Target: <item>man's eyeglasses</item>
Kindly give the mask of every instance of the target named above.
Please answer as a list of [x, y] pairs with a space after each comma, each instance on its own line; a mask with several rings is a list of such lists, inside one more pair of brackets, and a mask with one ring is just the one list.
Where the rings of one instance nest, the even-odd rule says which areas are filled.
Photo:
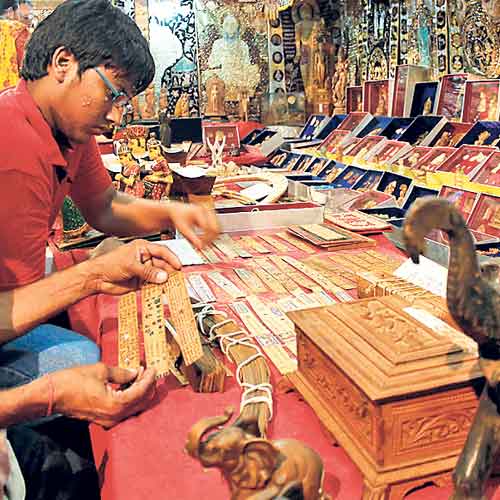
[[93, 68], [103, 81], [108, 88], [111, 93], [111, 101], [113, 105], [120, 108], [124, 108], [128, 105], [130, 101], [130, 97], [123, 91], [118, 91], [115, 87], [107, 77], [97, 68]]

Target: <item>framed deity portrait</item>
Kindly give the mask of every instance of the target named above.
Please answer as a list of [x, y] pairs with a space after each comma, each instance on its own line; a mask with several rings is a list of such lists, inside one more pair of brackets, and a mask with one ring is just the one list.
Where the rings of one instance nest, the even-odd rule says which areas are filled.
[[365, 174], [366, 170], [356, 167], [351, 166], [346, 168], [341, 174], [336, 177], [333, 183], [333, 188], [352, 188], [364, 174]]
[[500, 90], [500, 80], [472, 80], [465, 83], [465, 90], [464, 103], [462, 117], [462, 122], [491, 121], [495, 121], [499, 119], [500, 111], [500, 104], [499, 100]]
[[388, 163], [396, 159], [398, 155], [404, 154], [405, 150], [410, 148], [409, 144], [404, 142], [388, 140], [382, 143], [381, 143], [380, 147], [375, 147], [366, 158], [368, 162], [380, 165]]
[[342, 130], [336, 129], [330, 133], [326, 139], [320, 144], [319, 149], [324, 151], [331, 152], [349, 136], [350, 132], [346, 130]]
[[238, 127], [234, 124], [221, 124], [203, 124], [203, 141], [206, 147], [208, 147], [208, 141], [213, 144], [217, 140], [221, 141], [225, 138], [224, 152], [240, 148], [240, 140]]
[[369, 154], [371, 150], [385, 141], [386, 141], [386, 138], [381, 136], [366, 136], [357, 143], [355, 147], [350, 150], [349, 155], [353, 157], [353, 163], [357, 162], [355, 161], [363, 162]]
[[436, 110], [436, 114], [447, 118], [452, 121], [460, 121], [462, 115], [465, 91], [465, 85], [469, 75], [467, 74], [450, 74], [442, 77], [439, 88], [438, 95], [438, 100]]
[[347, 113], [355, 112], [359, 112], [363, 111], [363, 86], [348, 86], [346, 90], [346, 107]]
[[455, 148], [447, 147], [434, 147], [424, 156], [423, 156], [415, 166], [415, 170], [419, 170], [433, 172], [437, 171], [445, 161], [457, 151]]
[[353, 189], [363, 192], [371, 191], [376, 189], [379, 182], [382, 177], [383, 172], [379, 171], [367, 171], [357, 182], [353, 187]]
[[451, 186], [442, 186], [438, 196], [441, 198], [447, 199], [449, 201], [459, 210], [466, 221], [468, 220], [473, 210], [476, 200], [480, 196], [476, 193], [471, 191], [459, 189]]
[[380, 181], [377, 187], [377, 190], [386, 194], [394, 197], [398, 206], [402, 207], [413, 180], [407, 177], [389, 172], [384, 172]]
[[365, 112], [351, 112], [347, 116], [338, 127], [339, 130], [346, 130], [354, 133], [359, 126], [364, 124], [370, 117], [369, 113]]
[[487, 234], [499, 238], [500, 236], [500, 198], [492, 195], [481, 194], [478, 198], [473, 210], [469, 218], [468, 223], [469, 228], [480, 233]]
[[368, 81], [364, 82], [363, 93], [363, 111], [368, 112], [376, 116], [388, 116], [390, 103], [389, 100], [389, 80], [379, 80], [377, 81]]
[[473, 123], [449, 122], [443, 128], [432, 141], [431, 145], [435, 147], [455, 147], [459, 146], [461, 142], [473, 126]]
[[483, 146], [462, 146], [456, 150], [456, 152], [445, 161], [436, 171], [441, 172], [452, 172], [457, 173], [460, 171], [470, 179], [472, 178], [479, 166], [483, 164], [491, 155], [495, 150], [494, 148]]
[[401, 166], [406, 168], [415, 169], [418, 164], [428, 153], [432, 151], [432, 147], [416, 146], [403, 155], [398, 159], [396, 163]]
[[472, 178], [472, 181], [477, 183], [484, 184], [496, 187], [500, 186], [500, 152], [496, 151], [489, 157]]

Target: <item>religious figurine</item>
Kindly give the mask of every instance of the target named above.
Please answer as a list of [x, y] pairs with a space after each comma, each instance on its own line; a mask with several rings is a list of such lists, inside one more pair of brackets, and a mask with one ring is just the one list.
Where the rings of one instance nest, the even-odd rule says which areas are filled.
[[169, 195], [170, 189], [173, 183], [172, 173], [166, 160], [163, 159], [153, 164], [151, 168], [152, 174], [148, 175], [144, 178], [145, 184], [150, 183], [153, 185], [149, 198], [158, 201]]
[[156, 133], [152, 132], [147, 142], [147, 149], [149, 156], [150, 160], [154, 161], [162, 157], [161, 152], [161, 147], [160, 143], [156, 137]]
[[300, 68], [306, 96], [310, 100], [312, 97], [315, 70], [314, 65], [314, 55], [317, 50], [317, 37], [320, 26], [319, 8], [315, 0], [300, 0], [292, 6], [292, 18], [295, 24], [295, 33], [296, 51], [295, 62], [300, 64]]
[[317, 89], [327, 89], [331, 88], [331, 82], [326, 82], [329, 78], [327, 74], [328, 70], [328, 66], [330, 46], [327, 41], [325, 22], [323, 18], [320, 18], [317, 37], [317, 42], [314, 53], [314, 60], [313, 64], [314, 72], [314, 84]]
[[448, 201], [441, 198], [417, 200], [412, 206], [407, 216], [404, 227], [404, 236], [407, 252], [414, 262], [418, 263], [420, 254], [425, 247], [424, 237], [433, 229], [440, 229], [448, 235], [450, 251], [448, 270], [447, 301], [448, 308], [453, 318], [466, 335], [478, 343], [479, 362], [486, 380], [476, 413], [466, 441], [453, 473], [454, 493], [451, 499], [460, 500], [485, 499], [486, 482], [490, 476], [500, 449], [500, 417], [499, 413], [500, 401], [499, 393], [500, 371], [500, 303], [499, 266], [489, 262], [480, 267], [478, 262], [473, 238], [461, 213]]
[[[259, 437], [257, 422], [253, 420], [241, 420], [228, 427], [220, 428], [229, 421], [233, 413], [231, 409], [226, 409], [224, 416], [203, 419], [196, 423], [189, 432], [186, 445], [187, 452], [205, 467], [216, 467], [220, 469], [230, 487], [232, 500], [269, 499], [288, 499], [299, 498], [307, 500], [322, 500], [327, 498], [323, 490], [324, 467], [321, 458], [314, 450], [295, 440], [278, 440], [273, 442]], [[219, 429], [204, 439], [204, 435], [217, 428]]]
[[431, 97], [428, 97], [424, 103], [422, 115], [429, 115], [432, 113], [433, 103]]
[[116, 151], [117, 155], [119, 159], [122, 163], [126, 161], [133, 161], [133, 159], [128, 146], [128, 140], [123, 138], [118, 141], [118, 145]]
[[147, 88], [145, 92], [144, 103], [141, 114], [143, 119], [153, 119], [157, 118], [157, 108], [154, 84], [150, 84]]
[[401, 184], [399, 190], [399, 195], [397, 199], [397, 204], [400, 206], [402, 206], [404, 202], [407, 193], [408, 187], [408, 185], [406, 184]]
[[343, 47], [340, 47], [338, 53], [334, 77], [332, 83], [332, 100], [334, 108], [334, 113], [344, 113], [346, 108], [346, 90], [348, 71], [348, 62]]
[[207, 102], [205, 112], [205, 116], [215, 116], [220, 117], [225, 115], [225, 89], [224, 82], [217, 76], [211, 76], [206, 83], [206, 88]]
[[226, 142], [226, 138], [224, 134], [219, 130], [218, 130], [215, 135], [213, 144], [211, 143], [210, 138], [206, 136], [206, 142], [208, 147], [211, 152], [212, 156], [212, 168], [218, 171], [222, 170], [224, 166], [223, 163], [223, 153]]
[[160, 90], [159, 103], [159, 112], [161, 112], [168, 109], [168, 99], [167, 88], [163, 85]]
[[144, 185], [140, 177], [140, 166], [135, 162], [128, 162], [122, 167], [122, 172], [116, 175], [115, 178], [116, 181], [120, 182], [120, 189], [126, 193], [136, 197], [141, 198], [144, 196]]
[[179, 98], [176, 104], [174, 113], [176, 117], [189, 117], [189, 97], [187, 93], [183, 93]]
[[451, 145], [452, 136], [451, 132], [448, 131], [444, 131], [438, 140], [435, 145], [437, 147], [447, 147]]
[[388, 111], [387, 104], [387, 90], [385, 86], [381, 86], [380, 89], [377, 106], [375, 113], [376, 115], [383, 116], [387, 115]]
[[137, 121], [141, 119], [141, 118], [139, 98], [136, 94], [131, 100], [131, 102], [133, 110], [133, 121]]
[[478, 137], [474, 143], [474, 145], [484, 145], [486, 141], [490, 136], [491, 134], [487, 130], [483, 130], [478, 136]]
[[252, 64], [250, 58], [250, 50], [246, 41], [242, 39], [239, 21], [233, 14], [229, 13], [224, 16], [222, 23], [222, 30], [221, 37], [214, 41], [208, 60], [208, 66], [210, 71], [218, 76], [225, 83], [225, 100], [235, 100], [238, 88], [244, 81], [250, 95], [252, 95], [260, 81], [260, 67], [256, 64]]
[[239, 113], [240, 117], [243, 121], [247, 121], [248, 119], [248, 100], [249, 98], [248, 93], [245, 89], [241, 88], [238, 93], [239, 109]]

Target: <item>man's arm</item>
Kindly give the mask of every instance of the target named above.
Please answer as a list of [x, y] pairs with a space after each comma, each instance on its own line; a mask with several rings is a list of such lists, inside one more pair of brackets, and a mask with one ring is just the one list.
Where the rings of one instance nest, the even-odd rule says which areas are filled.
[[[196, 205], [174, 202], [163, 203], [155, 201], [136, 198], [121, 192], [117, 192], [112, 186], [101, 193], [79, 201], [79, 207], [88, 223], [93, 227], [107, 234], [112, 234], [117, 236], [142, 235], [160, 231], [170, 227], [175, 227], [194, 245], [199, 248], [212, 241], [218, 234], [218, 225], [215, 214], [212, 210]], [[199, 230], [202, 234], [197, 234], [195, 229]]]
[[179, 260], [165, 247], [141, 240], [137, 240], [132, 243], [120, 247], [113, 251], [82, 263], [26, 286], [6, 292], [0, 292], [0, 345], [13, 339], [74, 303], [92, 294], [102, 292], [114, 294], [121, 294], [136, 288], [141, 280], [157, 283], [164, 283], [168, 277], [168, 272], [181, 267]]
[[[105, 427], [111, 427], [122, 420], [143, 410], [150, 404], [155, 392], [155, 370], [139, 368], [139, 371], [107, 366], [101, 363], [93, 365], [85, 365], [55, 372], [20, 387], [0, 392], [1, 403], [0, 408], [0, 428], [46, 416], [50, 409], [55, 413], [96, 423]], [[127, 388], [122, 390], [123, 384], [132, 384]], [[117, 389], [112, 388], [111, 384], [119, 385]]]

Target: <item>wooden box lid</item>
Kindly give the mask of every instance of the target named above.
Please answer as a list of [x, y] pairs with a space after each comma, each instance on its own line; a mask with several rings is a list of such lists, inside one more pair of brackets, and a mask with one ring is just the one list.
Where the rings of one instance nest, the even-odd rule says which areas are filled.
[[[433, 316], [429, 312], [410, 305], [397, 296], [371, 298], [324, 307], [291, 312], [287, 314], [295, 324], [301, 335], [305, 335], [373, 401], [401, 396], [424, 391], [431, 391], [445, 386], [466, 383], [482, 376], [478, 363], [477, 347], [474, 341]], [[299, 371], [304, 365], [304, 355], [299, 346]]]

